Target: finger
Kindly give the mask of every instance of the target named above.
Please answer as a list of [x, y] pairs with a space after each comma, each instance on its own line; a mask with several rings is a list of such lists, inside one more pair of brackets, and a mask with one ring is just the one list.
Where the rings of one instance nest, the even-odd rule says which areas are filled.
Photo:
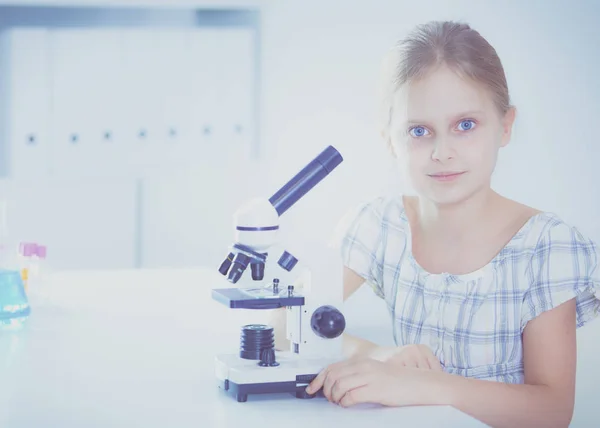
[[307, 393], [311, 394], [321, 389], [327, 376], [331, 366], [328, 366], [321, 370], [318, 374], [309, 384], [306, 389]]
[[347, 376], [338, 380], [334, 385], [331, 391], [331, 401], [335, 403], [339, 403], [340, 399], [349, 391], [356, 388], [364, 386], [368, 384], [372, 377], [370, 373], [359, 372], [355, 374]]
[[331, 390], [337, 379], [338, 374], [335, 372], [330, 372], [323, 382], [322, 391], [324, 397], [329, 401], [331, 401]]
[[428, 357], [429, 364], [431, 369], [437, 371], [443, 371], [440, 361], [433, 355], [429, 356]]
[[362, 361], [360, 364], [350, 363], [346, 365], [340, 366], [334, 369], [330, 370], [324, 382], [323, 387], [323, 394], [330, 402], [332, 399], [332, 390], [338, 381], [350, 376], [354, 375], [362, 371], [365, 371]]
[[398, 355], [394, 355], [387, 359], [382, 361], [388, 364], [402, 366], [405, 361], [406, 360]]
[[429, 359], [425, 356], [418, 359], [415, 367], [421, 369], [431, 369]]
[[418, 367], [418, 363], [419, 364], [417, 359], [412, 357], [410, 357], [403, 360], [402, 361], [404, 367], [409, 367], [414, 368]]
[[315, 378], [309, 384], [306, 389], [305, 389], [307, 393], [312, 394], [314, 393], [323, 387], [325, 380], [328, 376], [331, 371], [349, 363], [348, 361], [340, 361], [335, 363], [334, 363], [327, 366], [319, 372]]
[[364, 403], [370, 403], [374, 402], [374, 398], [370, 397], [371, 389], [368, 385], [364, 385], [350, 390], [345, 393], [343, 397], [339, 400], [338, 404], [343, 407], [350, 407], [357, 404]]

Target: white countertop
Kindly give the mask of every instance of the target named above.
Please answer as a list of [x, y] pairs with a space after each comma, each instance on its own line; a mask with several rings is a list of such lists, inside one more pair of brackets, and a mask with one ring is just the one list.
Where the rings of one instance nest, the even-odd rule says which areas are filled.
[[262, 315], [254, 311], [231, 310], [210, 299], [210, 290], [221, 278], [216, 271], [144, 271], [114, 272], [77, 272], [52, 275], [42, 287], [48, 298], [42, 301], [32, 298], [32, 314], [26, 327], [18, 332], [0, 331], [0, 426], [7, 428], [54, 427], [197, 427], [283, 427], [330, 426], [336, 422], [346, 428], [371, 426], [434, 427], [480, 427], [485, 425], [450, 407], [385, 408], [377, 406], [360, 406], [348, 409], [339, 407], [321, 398], [301, 400], [291, 395], [251, 395], [246, 403], [240, 403], [217, 387], [213, 359], [215, 354], [224, 350], [237, 352], [239, 344], [239, 326], [248, 321], [257, 322]]

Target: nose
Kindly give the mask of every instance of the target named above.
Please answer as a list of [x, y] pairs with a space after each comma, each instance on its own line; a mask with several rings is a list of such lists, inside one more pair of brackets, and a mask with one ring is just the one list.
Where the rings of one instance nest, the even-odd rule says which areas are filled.
[[455, 154], [454, 149], [451, 142], [449, 138], [437, 138], [434, 144], [432, 155], [432, 160], [437, 161], [444, 161], [449, 160], [454, 158]]

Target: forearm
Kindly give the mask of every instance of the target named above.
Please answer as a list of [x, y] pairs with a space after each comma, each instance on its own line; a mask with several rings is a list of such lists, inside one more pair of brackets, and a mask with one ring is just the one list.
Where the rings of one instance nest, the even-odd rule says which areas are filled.
[[365, 339], [350, 335], [346, 333], [343, 333], [343, 353], [344, 357], [348, 358], [362, 356], [366, 356], [378, 347], [376, 344]]
[[512, 384], [482, 380], [472, 379], [450, 374], [428, 372], [436, 385], [435, 389], [438, 393], [434, 400], [434, 405], [449, 405], [493, 427], [567, 427], [572, 419], [573, 404], [571, 396], [560, 393], [548, 386], [544, 385]]

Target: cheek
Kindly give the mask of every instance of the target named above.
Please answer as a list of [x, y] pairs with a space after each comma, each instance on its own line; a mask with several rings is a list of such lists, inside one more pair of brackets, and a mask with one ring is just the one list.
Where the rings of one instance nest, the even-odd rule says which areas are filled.
[[423, 175], [423, 171], [427, 168], [428, 163], [430, 163], [430, 154], [421, 148], [421, 150], [417, 147], [404, 142], [405, 143], [398, 143], [394, 146], [396, 155], [396, 164], [398, 168], [398, 171], [403, 178], [403, 180], [407, 180], [407, 183], [411, 183], [419, 187], [418, 183], [420, 182]]
[[490, 135], [479, 135], [474, 138], [467, 140], [465, 140], [460, 153], [460, 158], [468, 162], [470, 166], [475, 167], [479, 166], [488, 169], [495, 164], [497, 156], [497, 148], [494, 140], [494, 136]]
[[409, 169], [411, 171], [421, 171], [425, 168], [429, 166], [431, 162], [431, 148], [424, 144], [412, 144], [408, 143], [406, 147], [404, 154], [404, 167]]

